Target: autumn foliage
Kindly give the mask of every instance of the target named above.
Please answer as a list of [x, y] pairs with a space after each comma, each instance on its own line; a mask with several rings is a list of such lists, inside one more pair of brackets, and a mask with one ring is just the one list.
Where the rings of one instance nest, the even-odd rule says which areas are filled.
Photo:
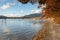
[[[50, 20], [47, 22], [46, 22], [44, 26], [46, 26], [38, 33], [39, 34], [32, 39], [35, 40], [60, 40], [60, 0], [17, 0], [20, 2], [24, 4], [28, 3], [29, 2], [34, 4], [34, 3], [38, 1], [39, 5], [46, 4], [46, 6], [43, 11], [45, 12], [43, 12], [44, 16], [45, 17], [52, 19], [51, 18], [55, 19], [54, 20], [54, 21], [49, 22]], [[59, 25], [57, 25], [58, 22]], [[55, 23], [56, 23], [56, 24], [55, 25]]]
[[46, 12], [44, 13], [46, 17], [52, 17], [58, 20], [60, 20], [60, 0], [17, 0], [20, 2], [24, 4], [28, 3], [29, 2], [33, 4], [37, 2], [40, 4], [38, 5], [46, 4], [46, 7], [44, 11]]

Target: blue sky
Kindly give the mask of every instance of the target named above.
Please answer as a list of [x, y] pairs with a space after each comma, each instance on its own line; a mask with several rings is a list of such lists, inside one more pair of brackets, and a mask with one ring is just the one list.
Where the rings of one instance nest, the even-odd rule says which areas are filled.
[[41, 11], [43, 9], [39, 9], [37, 8], [38, 4], [35, 4], [33, 5], [29, 3], [24, 5], [19, 2], [16, 0], [0, 0], [0, 15], [11, 16], [22, 16], [34, 13], [37, 13]]

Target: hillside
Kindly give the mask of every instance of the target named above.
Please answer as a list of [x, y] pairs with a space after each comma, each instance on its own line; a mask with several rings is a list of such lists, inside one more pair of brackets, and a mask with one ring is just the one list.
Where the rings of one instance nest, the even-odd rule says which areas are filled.
[[42, 16], [42, 14], [37, 13], [33, 13], [35, 14], [26, 15], [21, 18], [34, 18]]
[[6, 16], [0, 15], [0, 19], [6, 19], [8, 17]]

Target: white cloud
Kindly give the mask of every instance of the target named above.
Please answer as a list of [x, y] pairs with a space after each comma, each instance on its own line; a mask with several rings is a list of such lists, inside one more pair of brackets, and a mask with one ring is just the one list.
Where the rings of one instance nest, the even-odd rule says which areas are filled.
[[4, 10], [8, 9], [16, 4], [15, 2], [11, 3], [6, 3], [6, 4], [1, 6], [0, 8]]
[[11, 17], [21, 17], [23, 15], [12, 13], [8, 14], [3, 14], [4, 16]]
[[42, 9], [37, 9], [39, 10], [31, 10], [31, 13], [41, 13]]

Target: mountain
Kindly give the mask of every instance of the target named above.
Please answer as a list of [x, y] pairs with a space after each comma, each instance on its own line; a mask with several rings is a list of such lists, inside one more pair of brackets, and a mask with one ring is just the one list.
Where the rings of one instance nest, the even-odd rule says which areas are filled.
[[0, 19], [6, 19], [8, 17], [6, 16], [0, 15]]
[[20, 19], [29, 18], [34, 18], [42, 16], [42, 13], [33, 13], [35, 14], [26, 15], [22, 17], [9, 17], [1, 15], [0, 14], [0, 19], [18, 19], [22, 18]]
[[39, 17], [43, 15], [42, 13], [38, 14], [40, 13], [33, 13], [35, 14], [26, 15], [22, 18], [32, 18]]
[[9, 17], [1, 15], [0, 14], [0, 19], [20, 19], [22, 17]]

